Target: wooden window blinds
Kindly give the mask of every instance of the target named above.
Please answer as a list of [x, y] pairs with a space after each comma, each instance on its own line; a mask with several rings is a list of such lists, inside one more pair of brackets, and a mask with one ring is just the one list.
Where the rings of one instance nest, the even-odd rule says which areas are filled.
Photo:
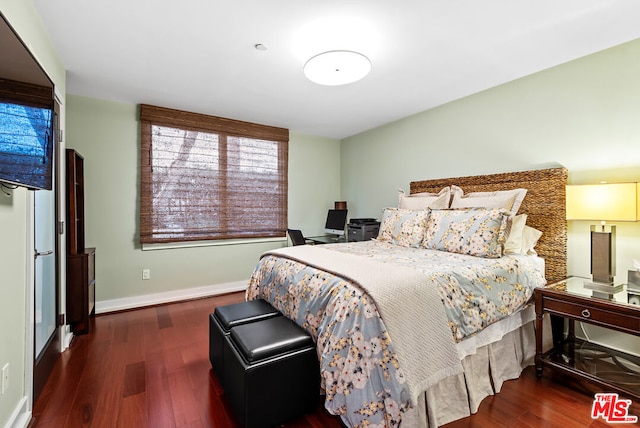
[[140, 243], [168, 243], [173, 242], [251, 238], [284, 237], [287, 229], [288, 151], [289, 130], [285, 129], [147, 105], [140, 105], [141, 136]]

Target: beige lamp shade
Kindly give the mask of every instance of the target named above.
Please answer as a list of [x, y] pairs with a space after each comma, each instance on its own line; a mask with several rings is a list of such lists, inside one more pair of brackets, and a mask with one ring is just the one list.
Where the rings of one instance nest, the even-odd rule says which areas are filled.
[[640, 186], [636, 183], [605, 183], [590, 185], [567, 185], [566, 190], [566, 216], [568, 220], [628, 221], [640, 221]]

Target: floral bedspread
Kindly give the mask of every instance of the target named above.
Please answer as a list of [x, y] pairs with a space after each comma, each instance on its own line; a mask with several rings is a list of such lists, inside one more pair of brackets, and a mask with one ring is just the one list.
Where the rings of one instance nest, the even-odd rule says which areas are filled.
[[[322, 384], [326, 394], [325, 406], [330, 413], [339, 415], [349, 427], [395, 427], [399, 425], [403, 411], [410, 406], [410, 399], [391, 339], [374, 303], [369, 296], [356, 285], [336, 276], [289, 259], [267, 255], [260, 260], [249, 281], [247, 299], [263, 298], [310, 333], [316, 342], [320, 364]], [[506, 256], [495, 260], [431, 250], [418, 249], [374, 241], [324, 245], [323, 248], [355, 254], [385, 263], [394, 263], [420, 270], [425, 274], [425, 286], [437, 287], [445, 308], [454, 339], [459, 341], [482, 330], [489, 325], [520, 310], [530, 300], [534, 288], [545, 283], [543, 266], [537, 258], [530, 256]]]

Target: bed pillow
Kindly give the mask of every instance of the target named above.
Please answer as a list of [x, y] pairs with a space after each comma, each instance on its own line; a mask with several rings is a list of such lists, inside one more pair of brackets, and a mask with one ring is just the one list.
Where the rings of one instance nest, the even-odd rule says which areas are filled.
[[536, 255], [537, 253], [534, 248], [543, 233], [536, 229], [526, 225], [526, 214], [520, 214], [522, 215], [515, 216], [512, 221], [510, 219], [511, 229], [507, 225], [507, 236], [504, 247], [504, 254]]
[[520, 188], [511, 190], [488, 192], [473, 192], [465, 194], [463, 189], [452, 184], [451, 189], [452, 196], [450, 208], [486, 208], [490, 209], [497, 208], [503, 208], [515, 215], [526, 195], [527, 189]]
[[509, 213], [503, 209], [491, 209], [476, 208], [470, 209], [434, 210], [430, 213], [423, 248], [488, 258], [498, 258], [502, 256], [506, 223]]
[[406, 195], [402, 189], [399, 190], [399, 199], [398, 208], [402, 209], [417, 210], [422, 210], [430, 208], [435, 209], [441, 209], [448, 208], [451, 194], [451, 189], [447, 186], [442, 189], [439, 193], [430, 193], [426, 192], [422, 193], [418, 193], [410, 195]]
[[430, 210], [413, 210], [390, 208], [386, 208], [383, 213], [381, 221], [380, 229], [377, 240], [407, 247], [421, 248], [424, 238], [427, 221], [430, 214]]
[[538, 241], [542, 235], [542, 232], [534, 228], [529, 226], [525, 226], [523, 233], [522, 246], [521, 250], [521, 254], [536, 255], [537, 253], [534, 248]]
[[506, 238], [504, 246], [504, 254], [521, 254], [522, 249], [524, 228], [525, 228], [527, 216], [526, 214], [519, 214], [508, 220], [507, 226], [505, 234]]

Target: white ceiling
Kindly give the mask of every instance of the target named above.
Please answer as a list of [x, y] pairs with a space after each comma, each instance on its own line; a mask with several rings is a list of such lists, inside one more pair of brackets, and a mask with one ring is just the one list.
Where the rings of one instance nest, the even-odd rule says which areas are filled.
[[[33, 0], [67, 70], [67, 93], [131, 103], [146, 103], [287, 128], [307, 134], [343, 138], [483, 90], [640, 37], [640, 0], [356, 0], [230, 0]], [[357, 50], [371, 58], [372, 72], [362, 81], [338, 87], [321, 86], [308, 81], [301, 71], [306, 60], [319, 52], [337, 49]], [[300, 42], [299, 34], [321, 22], [326, 45]], [[367, 23], [368, 29], [346, 31], [327, 25], [327, 20], [336, 18]], [[266, 52], [253, 48], [256, 43], [267, 45]]]

